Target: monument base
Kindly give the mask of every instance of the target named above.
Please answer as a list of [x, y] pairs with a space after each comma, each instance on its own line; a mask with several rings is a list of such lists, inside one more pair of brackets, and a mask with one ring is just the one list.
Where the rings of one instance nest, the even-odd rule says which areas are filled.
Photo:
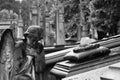
[[[113, 49], [109, 56], [106, 56], [91, 60], [77, 63], [68, 61], [68, 60], [57, 63], [53, 68], [52, 70], [51, 68], [51, 73], [55, 75], [56, 76], [60, 77], [61, 79], [64, 78], [70, 77], [74, 75], [83, 74], [90, 71], [94, 71], [94, 70], [109, 66], [113, 64], [118, 63], [120, 60], [120, 55], [119, 51], [115, 51], [117, 52], [116, 54], [114, 50]], [[120, 47], [118, 47], [119, 48], [120, 50]], [[115, 50], [117, 50], [116, 48]], [[101, 72], [100, 74], [102, 74]]]

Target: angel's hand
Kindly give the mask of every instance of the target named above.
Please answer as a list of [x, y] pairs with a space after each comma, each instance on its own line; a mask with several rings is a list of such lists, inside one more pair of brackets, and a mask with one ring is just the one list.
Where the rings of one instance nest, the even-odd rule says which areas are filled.
[[32, 48], [27, 50], [28, 51], [27, 54], [32, 56], [36, 56], [37, 54], [36, 50]]

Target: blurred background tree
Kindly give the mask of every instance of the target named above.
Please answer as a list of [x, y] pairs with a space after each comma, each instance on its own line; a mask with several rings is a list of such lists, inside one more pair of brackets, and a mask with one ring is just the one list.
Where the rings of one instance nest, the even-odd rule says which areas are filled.
[[25, 31], [27, 29], [30, 24], [30, 6], [28, 2], [26, 1], [28, 0], [23, 0], [21, 6], [22, 6], [21, 9], [22, 7], [21, 14], [23, 20], [24, 30]]
[[[65, 27], [65, 31], [68, 36], [76, 36], [77, 38], [77, 27], [79, 27], [80, 23], [80, 13], [79, 4], [79, 0], [69, 0], [69, 1], [69, 3], [67, 3], [64, 7], [64, 17]], [[63, 0], [64, 3], [67, 1], [68, 1], [68, 0], [64, 0], [66, 1]]]
[[92, 0], [90, 3], [90, 12], [91, 10], [90, 20], [91, 24], [93, 24], [95, 28], [99, 31], [101, 31], [105, 33], [105, 36], [108, 32], [109, 36], [112, 36], [118, 34], [118, 28], [119, 26], [117, 25], [120, 19], [120, 7], [119, 3], [120, 5], [120, 0]]

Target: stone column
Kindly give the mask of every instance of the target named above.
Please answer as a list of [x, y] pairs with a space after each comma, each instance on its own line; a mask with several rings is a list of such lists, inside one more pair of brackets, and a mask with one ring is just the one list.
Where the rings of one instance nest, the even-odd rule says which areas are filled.
[[[77, 32], [77, 37], [78, 41], [80, 41], [82, 36], [82, 29], [81, 22], [82, 18], [81, 20], [82, 16], [81, 14], [80, 15], [80, 24], [77, 29], [78, 29]], [[79, 4], [80, 13], [81, 13], [81, 9], [81, 4]]]
[[45, 44], [46, 46], [50, 46], [50, 39], [49, 41], [50, 29], [49, 18], [46, 17], [46, 22], [45, 26], [46, 24], [45, 29], [45, 34], [46, 32], [45, 40]]
[[32, 6], [32, 25], [38, 25], [38, 14], [37, 7], [36, 6]]
[[78, 28], [77, 33], [77, 37], [78, 41], [80, 41], [82, 36], [81, 33], [82, 35], [82, 26], [78, 26], [77, 30]]
[[22, 39], [23, 37], [23, 22], [21, 14], [21, 9], [20, 12], [18, 19], [18, 23], [17, 34], [17, 39]]
[[18, 39], [22, 39], [23, 37], [23, 23], [20, 21], [18, 21], [18, 26], [17, 33], [17, 37]]
[[40, 3], [40, 0], [33, 0], [30, 2], [29, 0], [29, 2], [31, 5], [30, 4], [31, 8], [31, 13], [32, 25], [39, 25], [40, 27], [40, 16], [41, 18], [40, 6], [39, 7]]
[[65, 43], [65, 39], [64, 26], [63, 13], [63, 8], [61, 8], [61, 9], [56, 11], [56, 34], [57, 32], [56, 37], [56, 44], [59, 45], [64, 45]]

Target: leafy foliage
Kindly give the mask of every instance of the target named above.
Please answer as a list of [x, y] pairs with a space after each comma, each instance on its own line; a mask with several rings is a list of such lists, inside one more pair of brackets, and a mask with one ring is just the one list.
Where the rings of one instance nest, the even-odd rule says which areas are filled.
[[92, 0], [90, 3], [91, 18], [90, 19], [91, 22], [94, 26], [95, 27], [99, 30], [103, 30], [101, 31], [107, 32], [111, 35], [115, 35], [117, 34], [117, 30], [118, 26], [117, 27], [118, 22], [120, 19], [120, 7], [119, 3], [120, 5], [120, 0]]
[[22, 17], [24, 24], [23, 22], [24, 26], [29, 26], [30, 22], [30, 14], [29, 16], [30, 11], [30, 7], [28, 2], [27, 1], [23, 1], [21, 6], [23, 7], [21, 7], [22, 9], [21, 13]]
[[[66, 4], [64, 8], [64, 16], [65, 26], [65, 30], [68, 35], [69, 33], [69, 36], [75, 35], [77, 32], [77, 27], [79, 26], [80, 22], [80, 13], [79, 4], [79, 0], [70, 0], [68, 1], [70, 2]], [[66, 0], [67, 1], [63, 1], [64, 3], [69, 0]]]

